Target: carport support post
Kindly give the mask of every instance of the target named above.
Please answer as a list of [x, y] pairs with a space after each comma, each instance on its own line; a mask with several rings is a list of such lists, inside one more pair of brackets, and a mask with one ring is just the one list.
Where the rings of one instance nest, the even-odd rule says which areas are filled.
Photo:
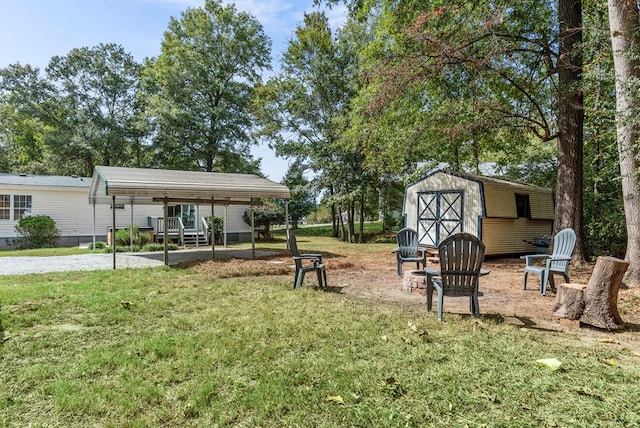
[[196, 230], [196, 248], [199, 248], [199, 240], [200, 242], [199, 235], [199, 228], [200, 216], [199, 203], [197, 203], [196, 206], [195, 226]]
[[289, 227], [289, 223], [288, 204], [288, 200], [285, 200], [285, 234], [287, 245], [288, 250], [289, 248], [289, 242], [288, 238], [289, 234], [288, 235]]
[[168, 201], [165, 195], [163, 205], [163, 234], [164, 256], [164, 264], [167, 265], [169, 264], [168, 257]]
[[215, 259], [215, 209], [215, 205], [214, 198], [212, 195], [211, 204], [211, 228], [212, 248], [212, 252], [211, 256], [212, 260]]
[[251, 201], [251, 234], [252, 254], [252, 258], [255, 259], [255, 217], [254, 208], [253, 201], [254, 203], [254, 199], [252, 196]]
[[227, 246], [227, 224], [228, 208], [228, 204], [226, 204], [224, 208], [223, 230], [223, 247], [226, 248]]
[[93, 227], [92, 244], [93, 242], [92, 250], [95, 254], [96, 244], [96, 207], [95, 200], [94, 198], [92, 208], [93, 206]]
[[116, 199], [115, 195], [113, 196], [112, 197], [112, 226], [111, 241], [113, 260], [113, 268], [115, 271], [116, 267], [116, 245], [115, 241], [116, 225], [116, 213], [115, 209]]
[[134, 236], [133, 225], [134, 221], [133, 204], [133, 198], [131, 198], [130, 213], [130, 224], [129, 228], [130, 240], [130, 248], [132, 252], [134, 249]]

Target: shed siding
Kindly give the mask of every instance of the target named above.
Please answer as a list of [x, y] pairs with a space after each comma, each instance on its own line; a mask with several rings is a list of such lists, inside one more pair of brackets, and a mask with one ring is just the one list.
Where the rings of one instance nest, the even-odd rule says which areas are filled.
[[483, 182], [484, 186], [486, 211], [486, 217], [514, 218], [513, 219], [517, 218], [514, 188], [510, 186], [500, 185], [493, 182]]
[[552, 233], [552, 223], [548, 221], [539, 221], [526, 219], [522, 218], [518, 219], [508, 219], [486, 218], [482, 220], [483, 235], [482, 239], [485, 244], [487, 255], [496, 255], [513, 254], [532, 253], [536, 253], [536, 248], [530, 244], [523, 241], [526, 240], [532, 241], [535, 236], [549, 235]]
[[530, 197], [531, 213], [532, 219], [539, 220], [554, 220], [555, 215], [555, 211], [553, 193], [550, 189], [540, 189], [540, 190], [529, 192]]
[[484, 185], [486, 212], [486, 217], [509, 218], [517, 218], [515, 199], [515, 194], [529, 195], [529, 199], [532, 219], [537, 219], [552, 220], [554, 216], [553, 195], [551, 190], [532, 186], [520, 185], [508, 182], [502, 183], [491, 180], [482, 180]]
[[482, 215], [483, 210], [481, 198], [480, 183], [461, 177], [440, 172], [438, 172], [425, 179], [417, 182], [407, 188], [405, 195], [404, 208], [404, 212], [406, 215], [405, 226], [417, 229], [418, 225], [418, 194], [422, 192], [429, 191], [455, 190], [462, 191], [464, 196], [463, 231], [471, 234], [478, 235], [478, 229], [479, 219]]

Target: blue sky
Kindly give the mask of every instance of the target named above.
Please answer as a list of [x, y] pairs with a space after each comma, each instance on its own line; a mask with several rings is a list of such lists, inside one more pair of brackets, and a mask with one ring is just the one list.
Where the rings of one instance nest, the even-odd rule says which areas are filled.
[[[121, 45], [139, 61], [159, 54], [164, 31], [167, 27], [170, 17], [178, 17], [187, 7], [200, 7], [204, 0], [0, 0], [0, 69], [14, 63], [29, 64], [43, 69], [54, 55], [64, 56], [73, 48], [92, 47], [102, 43], [116, 43]], [[278, 56], [286, 47], [287, 41], [293, 37], [296, 26], [300, 24], [304, 13], [314, 10], [313, 0], [239, 0], [234, 2], [238, 10], [249, 12], [261, 22], [267, 34], [272, 40], [272, 51], [275, 68]], [[271, 150], [263, 146], [253, 150], [254, 156], [262, 158], [262, 170], [271, 180], [280, 181], [287, 169], [287, 161], [275, 157]], [[334, 25], [340, 25], [345, 14], [343, 7], [325, 11]]]

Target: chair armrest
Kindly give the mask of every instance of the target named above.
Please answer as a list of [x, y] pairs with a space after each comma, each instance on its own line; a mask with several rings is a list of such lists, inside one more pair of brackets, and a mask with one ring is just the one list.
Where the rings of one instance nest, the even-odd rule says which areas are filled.
[[440, 276], [440, 271], [436, 270], [428, 267], [424, 269], [426, 275], [431, 276]]
[[572, 259], [572, 258], [568, 256], [556, 257], [551, 257], [553, 256], [549, 257], [549, 261], [571, 261]]
[[531, 262], [535, 259], [546, 259], [550, 257], [549, 255], [543, 254], [537, 254], [533, 255], [529, 255], [521, 256], [520, 258], [525, 260], [526, 264], [526, 266], [531, 266]]
[[300, 254], [299, 258], [302, 259], [317, 260], [320, 262], [322, 262], [323, 255], [321, 254], [307, 253], [305, 254]]

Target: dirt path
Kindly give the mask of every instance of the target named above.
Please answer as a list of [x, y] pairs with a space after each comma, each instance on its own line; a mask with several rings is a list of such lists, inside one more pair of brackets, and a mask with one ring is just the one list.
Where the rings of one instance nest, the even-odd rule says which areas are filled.
[[[549, 291], [546, 296], [540, 295], [538, 278], [530, 274], [527, 291], [522, 289], [524, 262], [518, 258], [487, 259], [483, 266], [490, 270], [490, 274], [481, 278], [479, 304], [483, 318], [505, 322], [547, 335], [554, 334], [561, 340], [578, 340], [595, 343], [600, 342], [631, 349], [640, 355], [640, 289], [622, 289], [619, 293], [618, 308], [627, 327], [624, 331], [610, 332], [580, 326], [579, 322], [559, 319], [553, 315], [555, 292]], [[404, 290], [402, 278], [397, 275], [395, 258], [386, 251], [355, 251], [347, 255], [327, 254], [325, 260], [330, 290], [352, 297], [376, 302], [399, 303], [426, 313], [426, 297], [423, 292]], [[277, 255], [257, 260], [233, 260], [213, 262], [198, 262], [194, 268], [214, 276], [280, 275], [293, 281], [293, 265], [291, 257], [283, 252]], [[469, 315], [469, 302], [467, 298], [444, 298], [444, 322], [452, 314]], [[594, 264], [588, 264], [583, 268], [570, 270], [571, 282], [587, 284]], [[304, 287], [315, 287], [317, 283], [314, 275], [306, 275]], [[415, 268], [409, 264], [404, 264], [405, 270]], [[432, 262], [430, 266], [437, 269], [438, 265]]]

